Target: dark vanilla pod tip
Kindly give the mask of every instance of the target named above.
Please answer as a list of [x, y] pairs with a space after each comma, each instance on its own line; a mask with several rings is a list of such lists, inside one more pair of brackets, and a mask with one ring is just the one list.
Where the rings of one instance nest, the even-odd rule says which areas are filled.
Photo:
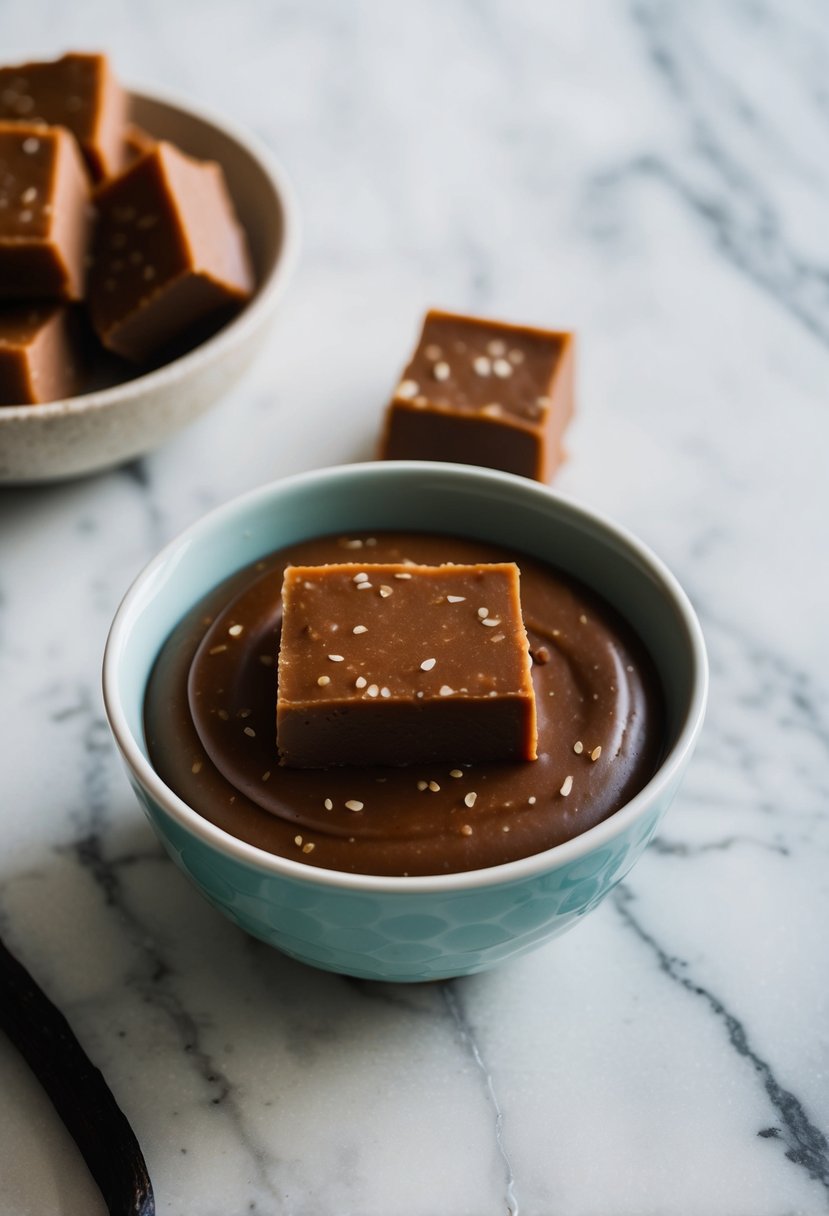
[[0, 940], [0, 1026], [34, 1073], [79, 1149], [112, 1216], [155, 1216], [155, 1202], [147, 1167], [135, 1134], [100, 1072], [85, 1053], [66, 1019]]

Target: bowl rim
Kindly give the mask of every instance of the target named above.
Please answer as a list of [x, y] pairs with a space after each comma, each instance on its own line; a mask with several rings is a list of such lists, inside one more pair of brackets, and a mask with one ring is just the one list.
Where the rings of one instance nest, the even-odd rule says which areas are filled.
[[[118, 607], [106, 643], [103, 665], [103, 698], [109, 725], [129, 770], [166, 814], [212, 849], [261, 872], [331, 890], [408, 895], [470, 891], [516, 883], [557, 869], [586, 855], [620, 835], [649, 809], [678, 778], [702, 728], [708, 693], [708, 664], [702, 629], [688, 597], [673, 574], [656, 554], [630, 531], [600, 513], [547, 486], [512, 474], [465, 465], [416, 461], [386, 461], [341, 465], [292, 475], [250, 490], [205, 514], [168, 543], [138, 574]], [[684, 629], [691, 658], [693, 680], [688, 701], [674, 743], [647, 784], [618, 811], [578, 836], [538, 853], [494, 866], [462, 872], [407, 877], [353, 873], [309, 866], [268, 852], [239, 839], [208, 821], [167, 786], [143, 753], [128, 724], [120, 697], [118, 673], [133, 619], [137, 619], [145, 589], [186, 548], [207, 538], [213, 529], [237, 514], [267, 503], [295, 487], [316, 483], [321, 486], [346, 480], [387, 476], [391, 468], [414, 474], [439, 470], [453, 478], [483, 486], [500, 486], [508, 492], [543, 503], [597, 528], [647, 568], [670, 600]]]
[[281, 296], [291, 277], [299, 256], [300, 238], [299, 207], [295, 191], [282, 164], [258, 136], [200, 103], [196, 105], [177, 92], [140, 86], [126, 89], [129, 97], [161, 104], [219, 130], [246, 153], [261, 169], [278, 201], [282, 228], [281, 243], [271, 266], [242, 311], [203, 342], [184, 354], [159, 367], [119, 384], [48, 402], [0, 407], [0, 426], [31, 420], [35, 422], [124, 404], [158, 388], [172, 388], [198, 364], [212, 364], [221, 359], [229, 348], [244, 342], [249, 333], [256, 329]]

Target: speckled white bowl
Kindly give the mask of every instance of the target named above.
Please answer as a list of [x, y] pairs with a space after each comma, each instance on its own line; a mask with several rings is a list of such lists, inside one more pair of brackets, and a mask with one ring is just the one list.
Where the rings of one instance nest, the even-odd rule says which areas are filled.
[[298, 221], [293, 192], [283, 172], [266, 148], [256, 139], [206, 111], [157, 94], [131, 93], [133, 120], [156, 136], [171, 140], [196, 157], [215, 160], [222, 165], [239, 217], [247, 233], [258, 282], [253, 299], [237, 317], [188, 353], [149, 373], [68, 399], [43, 404], [0, 408], [0, 484], [25, 484], [86, 474], [129, 460], [153, 448], [200, 415], [232, 386], [261, 346], [296, 259], [298, 247]]

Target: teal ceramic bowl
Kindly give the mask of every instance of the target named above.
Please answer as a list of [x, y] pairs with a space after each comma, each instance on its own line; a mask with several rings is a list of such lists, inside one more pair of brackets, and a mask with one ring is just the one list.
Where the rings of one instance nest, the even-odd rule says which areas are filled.
[[[104, 694], [109, 721], [136, 794], [169, 854], [210, 902], [250, 934], [313, 966], [368, 979], [410, 982], [472, 974], [531, 950], [568, 929], [603, 900], [640, 857], [677, 790], [702, 724], [707, 692], [707, 666], [702, 633], [690, 603], [672, 575], [644, 545], [617, 526], [536, 483], [489, 470], [435, 463], [385, 462], [328, 469], [298, 476], [258, 489], [212, 512], [169, 545], [140, 575], [121, 604], [109, 635], [104, 664]], [[598, 591], [628, 619], [647, 646], [661, 678], [666, 704], [668, 746], [662, 765], [646, 787], [612, 817], [573, 840], [524, 859], [478, 871], [410, 878], [349, 874], [315, 868], [269, 854], [240, 841], [208, 822], [164, 784], [149, 762], [141, 719], [146, 682], [160, 647], [175, 624], [202, 595], [234, 571], [281, 546], [329, 532], [398, 529], [445, 532], [511, 546], [557, 565]]]

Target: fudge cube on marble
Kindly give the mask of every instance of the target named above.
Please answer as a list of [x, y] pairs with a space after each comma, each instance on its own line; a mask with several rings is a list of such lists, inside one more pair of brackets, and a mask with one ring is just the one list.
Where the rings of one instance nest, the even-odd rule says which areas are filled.
[[451, 461], [499, 469], [543, 481], [550, 480], [563, 458], [562, 435], [573, 411], [573, 336], [571, 332], [551, 331], [434, 310], [425, 316], [420, 340], [387, 408], [381, 451], [381, 458]]

